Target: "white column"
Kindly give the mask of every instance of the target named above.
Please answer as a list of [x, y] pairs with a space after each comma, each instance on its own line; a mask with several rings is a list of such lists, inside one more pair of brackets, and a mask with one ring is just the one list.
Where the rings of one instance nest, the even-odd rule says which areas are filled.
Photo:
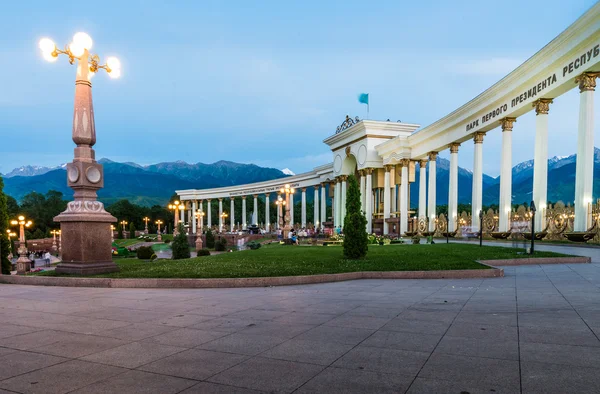
[[306, 221], [307, 223], [306, 216], [306, 188], [302, 188], [301, 201], [301, 228], [306, 228]]
[[541, 98], [534, 103], [536, 110], [536, 130], [534, 148], [533, 190], [533, 197], [537, 210], [535, 218], [535, 227], [537, 231], [542, 231], [546, 226], [547, 190], [548, 160], [548, 116], [549, 106], [552, 102], [552, 99]]
[[409, 179], [408, 171], [410, 163], [409, 159], [403, 159], [400, 164], [401, 168], [400, 201], [400, 237], [408, 231], [408, 208], [409, 204], [408, 197], [408, 183]]
[[343, 175], [342, 177], [341, 175], [341, 211], [340, 224], [343, 229], [346, 213], [346, 206], [347, 184], [347, 175]]
[[384, 197], [384, 201], [383, 224], [383, 234], [385, 235], [389, 233], [389, 226], [386, 221], [390, 216], [391, 200], [390, 191], [390, 172], [394, 167], [391, 165], [385, 165], [384, 186], [384, 191], [383, 189]]
[[512, 198], [512, 131], [513, 125], [516, 121], [516, 118], [508, 117], [500, 121], [502, 129], [502, 142], [500, 179], [499, 202], [499, 231], [506, 232], [510, 230], [509, 219], [509, 215], [511, 210]]
[[191, 219], [192, 225], [192, 234], [196, 234], [197, 232], [196, 210], [196, 206], [197, 202], [194, 200], [193, 202], [192, 200], [192, 221]]
[[222, 232], [223, 230], [223, 221], [222, 212], [223, 214], [222, 207], [222, 198], [219, 198], [219, 232]]
[[341, 183], [338, 178], [335, 185], [334, 192], [334, 202], [335, 206], [334, 211], [334, 227], [336, 228], [341, 225], [341, 218], [340, 214], [341, 210]]
[[319, 215], [319, 185], [315, 185], [314, 188], [314, 199], [313, 206], [314, 204], [313, 223], [315, 231], [319, 226], [320, 224]]
[[429, 231], [435, 231], [436, 206], [436, 166], [437, 152], [429, 152], [429, 169], [428, 190], [429, 188], [428, 197], [428, 205], [429, 227]]
[[265, 229], [268, 231], [270, 231], [270, 194], [268, 193], [266, 194], [265, 195]]
[[211, 199], [207, 199], [207, 225], [210, 230], [212, 230], [212, 214], [211, 203]]
[[362, 212], [366, 212], [365, 202], [366, 200], [366, 192], [365, 194], [366, 182], [365, 172], [364, 170], [360, 170], [359, 172], [360, 176], [360, 186], [361, 208]]
[[252, 222], [251, 224], [254, 224], [258, 225], [258, 201], [257, 199], [258, 195], [253, 195], [254, 199], [254, 206]]
[[231, 197], [230, 200], [230, 217], [229, 215], [230, 221], [230, 231], [234, 231], [235, 221], [235, 212], [234, 201], [235, 201], [234, 197]]
[[458, 149], [460, 145], [459, 143], [452, 143], [450, 146], [450, 158], [449, 181], [448, 211], [448, 232], [452, 232], [456, 230], [458, 195]]
[[373, 208], [372, 199], [372, 174], [373, 168], [368, 168], [364, 170], [366, 175], [365, 178], [365, 188], [364, 192], [365, 196], [365, 213], [367, 221], [367, 233], [372, 234], [372, 206]]
[[204, 221], [203, 216], [204, 211], [203, 208], [203, 202], [201, 199], [199, 202], [199, 216], [198, 220], [199, 232], [201, 235], [203, 232], [203, 225]]
[[[394, 177], [390, 179], [391, 185], [391, 212], [398, 212], [398, 203], [397, 205], [398, 199], [398, 194], [397, 187], [395, 179], [397, 175], [395, 173], [395, 169], [394, 172]], [[395, 218], [396, 214], [394, 214]]]
[[185, 208], [187, 204], [184, 202], [182, 202], [184, 209], [180, 209], [180, 223], [185, 226]]
[[327, 203], [327, 199], [326, 192], [327, 192], [325, 183], [321, 183], [321, 208], [320, 223], [321, 229], [324, 229], [324, 222], [327, 221], [326, 213]]
[[191, 203], [187, 202], [186, 205], [188, 215], [188, 219], [187, 223], [188, 227], [187, 231], [188, 235], [192, 229], [191, 223], [195, 221], [195, 219], [192, 215]]
[[593, 185], [594, 153], [594, 92], [596, 85], [596, 77], [599, 75], [595, 73], [584, 73], [575, 80], [579, 82], [580, 94], [580, 103], [577, 148], [575, 195], [575, 208], [574, 231], [585, 231], [592, 225], [591, 218], [591, 209]]
[[426, 170], [427, 160], [423, 159], [419, 161], [420, 169], [419, 191], [419, 195], [418, 218], [427, 218], [426, 209], [426, 188], [427, 174]]
[[[294, 225], [294, 194], [289, 194], [289, 201], [288, 201], [290, 212], [290, 225], [293, 229]], [[285, 214], [285, 209], [283, 212], [284, 216]], [[285, 223], [285, 218], [284, 221]]]
[[246, 196], [242, 196], [242, 228], [244, 231], [247, 227], [246, 216]]
[[472, 189], [472, 232], [478, 232], [480, 227], [479, 214], [482, 208], [482, 198], [483, 170], [482, 172], [483, 162], [482, 150], [483, 138], [486, 132], [476, 132], [474, 136], [474, 155], [473, 176], [472, 180], [473, 184]]

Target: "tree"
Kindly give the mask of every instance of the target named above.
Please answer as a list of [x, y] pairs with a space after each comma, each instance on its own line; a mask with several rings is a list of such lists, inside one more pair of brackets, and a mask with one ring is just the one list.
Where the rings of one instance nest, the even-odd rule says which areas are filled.
[[129, 238], [131, 239], [135, 239], [136, 237], [136, 228], [134, 223], [132, 222], [129, 227]]
[[123, 233], [123, 228], [121, 224], [119, 223], [117, 227], [117, 237], [118, 239], [122, 239], [124, 238]]
[[178, 226], [178, 235], [174, 237], [174, 239], [171, 245], [172, 251], [172, 257], [174, 260], [181, 259], [190, 258], [191, 256], [187, 236], [184, 229], [183, 225], [180, 223]]
[[348, 187], [346, 201], [346, 215], [344, 221], [344, 243], [343, 241], [344, 257], [347, 259], [360, 259], [366, 257], [368, 246], [368, 241], [366, 229], [367, 220], [361, 211], [360, 192], [358, 183], [354, 175], [348, 176]]
[[6, 275], [10, 275], [11, 267], [11, 263], [8, 259], [8, 255], [10, 252], [10, 248], [11, 244], [8, 239], [6, 230], [8, 229], [9, 220], [7, 206], [7, 200], [6, 196], [3, 191], [4, 184], [2, 176], [0, 178], [0, 267], [2, 274]]
[[214, 235], [211, 229], [208, 229], [206, 232], [206, 248], [208, 248], [210, 249], [215, 247], [215, 240]]

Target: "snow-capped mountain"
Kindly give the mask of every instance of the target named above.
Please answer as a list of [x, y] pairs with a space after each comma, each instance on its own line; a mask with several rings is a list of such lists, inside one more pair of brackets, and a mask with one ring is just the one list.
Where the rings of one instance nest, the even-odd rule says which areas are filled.
[[286, 175], [290, 175], [291, 176], [296, 175], [295, 173], [288, 168], [284, 168], [286, 169], [283, 169], [280, 171]]
[[32, 176], [41, 175], [56, 169], [65, 168], [67, 164], [60, 164], [62, 165], [51, 167], [38, 166], [34, 166], [28, 165], [13, 169], [12, 171], [6, 174], [2, 175], [5, 178], [10, 178], [16, 176]]

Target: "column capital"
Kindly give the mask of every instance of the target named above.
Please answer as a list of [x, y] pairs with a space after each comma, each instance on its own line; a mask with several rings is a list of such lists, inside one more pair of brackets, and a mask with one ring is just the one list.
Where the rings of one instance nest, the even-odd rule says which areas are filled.
[[487, 132], [479, 131], [474, 133], [474, 143], [477, 144], [482, 144], [483, 142], [484, 137], [486, 133]]
[[516, 118], [514, 117], [505, 117], [499, 121], [501, 125], [502, 131], [512, 131], [514, 123], [516, 123]]
[[317, 191], [318, 191], [320, 186], [318, 183], [317, 185], [313, 185], [313, 188]]
[[242, 199], [245, 200], [247, 196], [245, 195], [241, 196]]
[[404, 158], [406, 159], [401, 159], [398, 164], [401, 167], [399, 168], [408, 167], [410, 164], [410, 159], [408, 159]]
[[325, 188], [329, 182], [321, 182], [320, 185], [321, 187]]
[[438, 152], [434, 151], [432, 151], [428, 153], [429, 162], [430, 161], [436, 161], [438, 154]]
[[549, 110], [549, 106], [552, 102], [553, 104], [553, 99], [546, 98], [542, 98], [533, 102], [532, 105], [535, 109], [537, 115], [543, 114], [544, 115], [548, 114]]
[[208, 204], [209, 203], [213, 200], [209, 198], [210, 199], [207, 199]]
[[302, 188], [301, 189], [302, 192], [306, 192], [306, 187], [304, 187]]
[[270, 193], [265, 193], [265, 196], [268, 200], [270, 197]]
[[371, 175], [373, 171], [373, 168], [367, 167], [369, 168], [364, 168], [363, 170], [366, 176], [367, 175]]
[[419, 162], [420, 168], [422, 169], [426, 168], [426, 167], [428, 160], [426, 159], [420, 159]]
[[579, 84], [580, 92], [589, 91], [594, 91], [596, 86], [596, 79], [600, 74], [595, 72], [586, 72], [576, 77], [574, 82]]
[[339, 178], [341, 182], [346, 182], [348, 178], [348, 175], [340, 175]]
[[222, 202], [223, 200], [223, 198], [218, 198], [219, 202]]
[[385, 170], [385, 172], [388, 172], [393, 171], [393, 170], [395, 166], [393, 165], [388, 164], [383, 166]]
[[458, 148], [460, 147], [460, 143], [451, 143], [450, 146], [450, 153], [458, 153]]
[[359, 169], [361, 170], [358, 170], [359, 176], [363, 177], [365, 174], [363, 169]]
[[259, 195], [257, 194], [253, 194], [253, 195], [254, 198], [258, 198]]

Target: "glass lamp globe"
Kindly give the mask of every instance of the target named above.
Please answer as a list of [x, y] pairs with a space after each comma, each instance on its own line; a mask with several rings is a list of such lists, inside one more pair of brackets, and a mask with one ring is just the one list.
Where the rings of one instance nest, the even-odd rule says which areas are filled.
[[74, 35], [73, 39], [73, 43], [76, 45], [81, 47], [81, 48], [90, 50], [92, 47], [93, 42], [90, 36], [86, 33], [82, 32], [79, 32]]
[[84, 47], [77, 43], [74, 42], [69, 45], [69, 49], [73, 55], [73, 56], [77, 57], [81, 57], [84, 53], [85, 49]]
[[120, 77], [121, 75], [121, 70], [119, 69], [112, 69], [109, 75], [111, 78], [116, 79]]
[[108, 57], [107, 60], [107, 66], [112, 70], [120, 70], [121, 68], [121, 64], [119, 60], [115, 57]]
[[44, 53], [50, 53], [54, 51], [56, 47], [54, 42], [51, 39], [47, 38], [42, 38], [39, 43], [39, 47], [42, 51]]

